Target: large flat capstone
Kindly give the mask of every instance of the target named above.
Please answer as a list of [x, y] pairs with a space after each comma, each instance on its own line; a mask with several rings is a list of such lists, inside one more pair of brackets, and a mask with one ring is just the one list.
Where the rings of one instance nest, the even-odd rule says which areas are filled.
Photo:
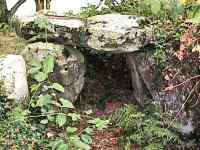
[[143, 47], [149, 43], [151, 39], [151, 30], [145, 26], [140, 23], [144, 21], [144, 17], [138, 17], [129, 15], [113, 14], [107, 14], [103, 15], [99, 15], [85, 19], [72, 17], [50, 16], [39, 15], [27, 18], [25, 18], [21, 21], [23, 24], [21, 29], [23, 37], [28, 40], [34, 43], [34, 40], [43, 39], [47, 36], [44, 35], [44, 30], [39, 30], [38, 28], [32, 27], [35, 21], [39, 19], [45, 19], [49, 22], [48, 29], [47, 39], [52, 41], [61, 43], [67, 45], [74, 45], [102, 51], [118, 53], [131, 52], [136, 51]]

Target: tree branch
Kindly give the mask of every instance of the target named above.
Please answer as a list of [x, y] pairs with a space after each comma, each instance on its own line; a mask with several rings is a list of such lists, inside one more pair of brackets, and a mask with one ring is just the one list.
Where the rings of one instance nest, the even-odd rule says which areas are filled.
[[20, 0], [10, 9], [8, 17], [9, 17], [9, 21], [10, 20], [17, 10], [26, 0]]

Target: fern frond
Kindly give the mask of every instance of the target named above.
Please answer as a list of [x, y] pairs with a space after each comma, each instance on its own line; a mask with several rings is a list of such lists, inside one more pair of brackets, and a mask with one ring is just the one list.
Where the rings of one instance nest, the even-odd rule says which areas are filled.
[[118, 126], [121, 127], [126, 130], [130, 130], [140, 127], [141, 124], [142, 126], [142, 121], [145, 116], [145, 114], [144, 114], [140, 112], [139, 112], [137, 107], [133, 105], [128, 105], [126, 106], [122, 108], [121, 108], [114, 113], [111, 117], [111, 121], [115, 123], [117, 127]]

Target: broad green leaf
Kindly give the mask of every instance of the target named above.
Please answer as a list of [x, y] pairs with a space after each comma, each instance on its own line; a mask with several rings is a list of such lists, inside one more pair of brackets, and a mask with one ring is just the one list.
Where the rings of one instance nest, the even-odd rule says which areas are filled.
[[41, 85], [43, 83], [36, 83], [38, 84], [33, 84], [31, 87], [31, 93], [32, 93], [38, 90], [38, 89]]
[[55, 150], [68, 150], [69, 148], [67, 144], [62, 143], [60, 146], [59, 144], [59, 147]]
[[80, 114], [74, 113], [68, 113], [67, 117], [68, 116], [71, 117], [72, 121], [76, 121], [80, 119], [81, 119], [81, 118]]
[[74, 108], [74, 106], [71, 101], [61, 98], [58, 100], [62, 103], [62, 107], [68, 108], [72, 108], [70, 109]]
[[196, 17], [194, 18], [188, 19], [187, 22], [188, 22], [196, 24], [200, 24], [200, 17]]
[[161, 10], [161, 4], [159, 0], [154, 0], [151, 5], [151, 9], [152, 13], [156, 14], [160, 12], [159, 11]]
[[46, 119], [44, 119], [39, 122], [42, 124], [47, 124], [48, 122], [48, 120]]
[[67, 127], [67, 132], [68, 134], [72, 134], [76, 132], [77, 130], [77, 128], [73, 127]]
[[46, 76], [48, 75], [42, 72], [40, 72], [38, 73], [35, 75], [34, 74], [34, 79], [39, 82], [41, 82], [47, 79], [48, 76]]
[[56, 111], [54, 110], [50, 110], [48, 111], [49, 115], [47, 115], [47, 119], [50, 121], [55, 121], [55, 117], [57, 116], [53, 115], [50, 115], [56, 113]]
[[66, 122], [66, 118], [65, 114], [61, 113], [57, 115], [56, 118], [56, 122], [59, 126], [59, 127], [63, 126]]
[[82, 134], [81, 136], [81, 140], [85, 143], [88, 144], [92, 144], [92, 139], [90, 135], [86, 134]]
[[85, 129], [84, 128], [84, 132], [90, 135], [93, 133], [93, 129], [88, 127]]
[[95, 119], [88, 120], [87, 122], [90, 124], [96, 125], [94, 126], [99, 130], [101, 130], [108, 127], [106, 126], [109, 124], [109, 120], [103, 120], [99, 118], [95, 118]]
[[53, 101], [52, 104], [58, 107], [61, 107], [61, 104], [56, 101]]
[[39, 98], [37, 102], [36, 106], [41, 106], [39, 107], [44, 106], [52, 102], [52, 97], [50, 95], [46, 94], [47, 95], [43, 95], [39, 96]]
[[40, 68], [42, 68], [42, 65], [40, 61], [36, 60], [32, 60], [30, 64], [30, 66]]
[[51, 72], [53, 72], [54, 66], [54, 57], [51, 55], [50, 55], [46, 57], [43, 62], [43, 69], [44, 73], [49, 74]]
[[55, 140], [57, 141], [50, 142], [49, 146], [52, 147], [52, 150], [57, 150], [57, 149], [59, 146], [60, 145], [64, 143], [64, 141], [62, 140]]
[[64, 92], [64, 88], [61, 84], [57, 83], [52, 83], [54, 84], [50, 87], [60, 92]]
[[29, 69], [28, 72], [30, 74], [34, 74], [39, 72], [41, 68], [39, 67], [33, 67]]
[[81, 149], [84, 150], [90, 150], [91, 149], [89, 145], [85, 143], [80, 140], [76, 140], [72, 141], [76, 147]]
[[158, 0], [145, 0], [144, 3], [144, 4], [149, 5], [153, 14], [157, 14], [161, 9], [161, 2]]
[[47, 119], [50, 121], [54, 121], [55, 117], [54, 119], [54, 116], [50, 115], [47, 115]]
[[74, 136], [70, 136], [70, 141], [74, 144], [77, 149], [86, 150], [90, 150], [91, 149], [89, 145], [84, 143], [84, 141], [83, 143], [78, 135], [72, 135]]

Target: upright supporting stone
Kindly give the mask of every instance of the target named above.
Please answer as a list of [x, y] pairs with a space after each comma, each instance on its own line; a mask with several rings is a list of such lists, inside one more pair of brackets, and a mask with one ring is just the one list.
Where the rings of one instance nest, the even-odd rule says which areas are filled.
[[63, 97], [64, 98], [72, 101], [75, 102], [79, 95], [83, 87], [85, 81], [85, 77], [84, 77], [86, 70], [85, 62], [84, 57], [78, 50], [73, 47], [69, 47], [59, 44], [50, 43], [36, 42], [38, 43], [34, 43], [27, 45], [27, 46], [23, 51], [21, 54], [24, 57], [28, 64], [32, 61], [30, 60], [42, 61], [49, 53], [52, 54], [56, 55], [55, 67], [51, 77], [55, 80], [54, 81], [59, 83], [64, 86], [64, 93], [57, 93], [58, 95]]
[[135, 54], [127, 54], [127, 60], [128, 66], [130, 69], [131, 74], [132, 86], [134, 91], [134, 95], [137, 101], [140, 105], [143, 105], [146, 94], [146, 91], [144, 87], [145, 87], [143, 80], [141, 77], [140, 73], [138, 69], [137, 61], [134, 55]]
[[64, 93], [59, 94], [66, 99], [70, 100], [74, 102], [78, 97], [82, 89], [85, 82], [85, 78], [84, 76], [86, 71], [86, 67], [84, 57], [81, 53], [81, 52], [74, 48], [65, 46], [65, 50], [67, 54], [68, 52], [68, 56], [61, 54], [63, 55], [58, 55], [57, 62], [56, 60], [56, 65], [54, 75], [55, 76], [57, 81], [64, 86], [65, 90]]

